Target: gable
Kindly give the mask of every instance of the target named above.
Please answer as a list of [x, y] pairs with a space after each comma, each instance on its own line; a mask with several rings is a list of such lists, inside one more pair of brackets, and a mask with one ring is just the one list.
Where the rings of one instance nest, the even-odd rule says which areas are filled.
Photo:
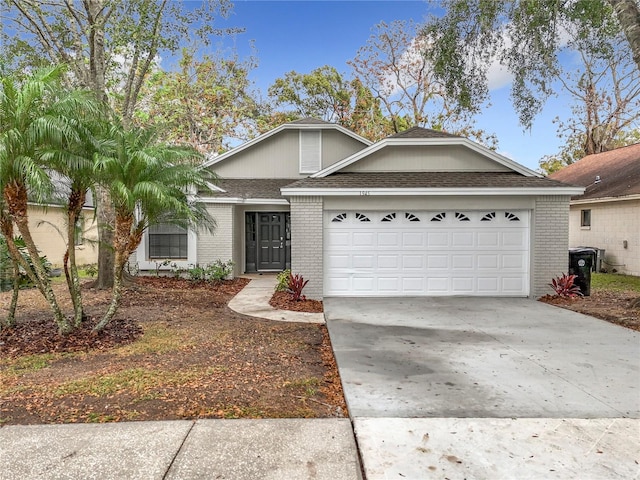
[[459, 145], [394, 145], [374, 152], [358, 161], [340, 170], [342, 172], [422, 172], [426, 171], [443, 172], [508, 172], [512, 170], [504, 165], [496, 162], [479, 153]]
[[330, 124], [286, 124], [216, 158], [205, 163], [205, 167], [211, 169], [222, 178], [283, 178], [300, 179], [336, 163], [367, 147], [371, 143], [341, 127]]

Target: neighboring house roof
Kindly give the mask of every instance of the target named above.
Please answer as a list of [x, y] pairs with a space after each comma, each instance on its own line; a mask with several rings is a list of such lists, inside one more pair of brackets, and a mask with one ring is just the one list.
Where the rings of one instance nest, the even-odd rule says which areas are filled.
[[601, 153], [589, 155], [578, 161], [548, 176], [552, 179], [576, 185], [586, 187], [584, 194], [572, 197], [575, 200], [582, 200], [619, 197], [634, 195], [640, 195], [640, 143]]
[[[293, 179], [228, 179], [220, 178], [217, 183], [217, 188], [214, 194], [216, 198], [258, 199], [281, 199], [281, 194], [280, 189], [292, 183]], [[210, 194], [200, 193], [205, 197], [212, 195]]]
[[503, 165], [514, 171], [526, 176], [541, 177], [542, 175], [529, 169], [506, 157], [492, 150], [466, 138], [434, 130], [418, 127], [414, 127], [408, 130], [386, 138], [362, 150], [315, 173], [310, 177], [319, 178], [330, 175], [382, 149], [392, 146], [416, 145], [421, 146], [434, 145], [449, 146], [460, 145], [475, 151], [499, 164]]
[[305, 118], [294, 122], [286, 123], [236, 147], [220, 155], [211, 158], [203, 163], [202, 167], [206, 168], [224, 161], [247, 149], [254, 145], [259, 143], [272, 136], [285, 130], [300, 130], [309, 129], [313, 130], [322, 129], [332, 129], [337, 130], [363, 143], [363, 145], [368, 146], [372, 144], [372, 142], [348, 129], [339, 125], [312, 118]]
[[498, 189], [510, 194], [520, 194], [541, 193], [546, 189], [568, 188], [572, 194], [577, 188], [546, 178], [527, 176], [514, 172], [431, 172], [371, 172], [335, 173], [326, 177], [316, 178], [311, 177], [297, 181], [283, 188], [282, 192], [286, 195], [292, 195], [302, 190], [307, 191], [311, 190], [326, 193], [331, 191], [342, 192], [350, 191], [355, 194], [359, 194], [363, 191], [393, 191], [397, 193], [398, 189], [419, 190], [428, 190], [432, 193], [440, 192], [450, 194], [452, 189], [456, 189], [458, 193], [462, 193], [466, 190], [469, 194], [477, 194], [483, 190], [487, 193], [495, 193]]

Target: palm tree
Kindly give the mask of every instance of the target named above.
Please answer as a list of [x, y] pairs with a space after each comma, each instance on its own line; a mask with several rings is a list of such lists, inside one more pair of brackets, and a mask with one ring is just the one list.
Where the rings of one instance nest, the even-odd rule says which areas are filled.
[[46, 272], [40, 260], [40, 255], [30, 232], [27, 209], [28, 198], [41, 202], [46, 201], [55, 189], [51, 176], [51, 166], [47, 164], [46, 153], [56, 149], [60, 151], [82, 141], [75, 120], [87, 107], [89, 98], [85, 92], [65, 90], [60, 83], [65, 68], [58, 66], [39, 70], [22, 82], [11, 76], [4, 76], [0, 83], [0, 174], [3, 200], [10, 220], [14, 223], [23, 239], [32, 261], [33, 269], [21, 258], [16, 257], [12, 238], [5, 237], [14, 260], [20, 264], [45, 297], [51, 308], [60, 334], [68, 333], [73, 327], [60, 308]]
[[64, 256], [64, 270], [68, 288], [74, 309], [73, 327], [79, 326], [84, 316], [79, 274], [75, 258], [76, 232], [77, 224], [87, 197], [87, 193], [96, 186], [96, 180], [94, 172], [95, 157], [98, 151], [105, 146], [105, 141], [101, 139], [100, 132], [106, 128], [99, 105], [89, 100], [84, 105], [85, 109], [79, 111], [75, 117], [67, 119], [69, 126], [73, 128], [77, 135], [68, 142], [64, 149], [54, 148], [44, 154], [42, 158], [60, 175], [68, 192], [66, 208], [67, 220], [66, 237], [67, 249]]
[[95, 168], [102, 182], [109, 190], [115, 208], [114, 247], [114, 281], [111, 305], [94, 330], [99, 332], [111, 321], [119, 306], [122, 296], [124, 264], [140, 243], [145, 230], [151, 223], [168, 222], [184, 226], [195, 225], [201, 228], [212, 228], [213, 222], [202, 205], [194, 202], [188, 192], [208, 189], [209, 182], [214, 176], [207, 171], [194, 167], [190, 160], [201, 158], [200, 154], [192, 149], [159, 143], [153, 131], [136, 128], [126, 129], [116, 124], [109, 135], [112, 142], [110, 154], [98, 157]]

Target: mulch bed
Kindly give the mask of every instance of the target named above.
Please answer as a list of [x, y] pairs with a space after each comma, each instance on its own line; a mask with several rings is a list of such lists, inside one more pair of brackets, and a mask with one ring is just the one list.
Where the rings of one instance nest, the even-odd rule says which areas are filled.
[[323, 313], [323, 305], [322, 301], [307, 299], [298, 301], [292, 300], [291, 295], [287, 292], [275, 292], [270, 300], [269, 304], [273, 307], [277, 309], [302, 312], [319, 313]]
[[566, 298], [557, 296], [547, 295], [539, 299], [540, 301], [560, 307], [595, 317], [633, 330], [640, 331], [640, 308], [631, 306], [631, 303], [639, 296], [638, 292], [612, 291], [593, 292], [590, 296], [582, 297]]

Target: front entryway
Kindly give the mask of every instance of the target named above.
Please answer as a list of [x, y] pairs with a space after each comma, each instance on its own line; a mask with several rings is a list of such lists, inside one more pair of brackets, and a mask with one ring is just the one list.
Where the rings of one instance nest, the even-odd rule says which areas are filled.
[[247, 212], [245, 217], [246, 227], [246, 272], [271, 271], [280, 271], [290, 268], [290, 212]]

